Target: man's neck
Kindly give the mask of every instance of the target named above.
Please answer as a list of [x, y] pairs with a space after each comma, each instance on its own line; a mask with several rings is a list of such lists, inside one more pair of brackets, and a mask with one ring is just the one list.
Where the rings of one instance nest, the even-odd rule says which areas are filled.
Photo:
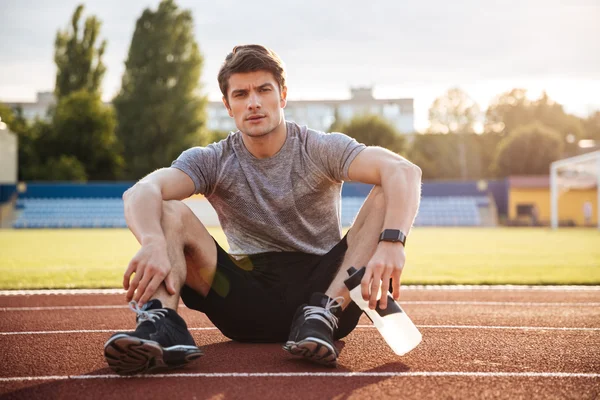
[[275, 155], [283, 146], [287, 137], [287, 129], [285, 120], [284, 120], [272, 131], [264, 136], [256, 137], [251, 137], [242, 133], [242, 140], [247, 150], [255, 157], [259, 159], [269, 158]]

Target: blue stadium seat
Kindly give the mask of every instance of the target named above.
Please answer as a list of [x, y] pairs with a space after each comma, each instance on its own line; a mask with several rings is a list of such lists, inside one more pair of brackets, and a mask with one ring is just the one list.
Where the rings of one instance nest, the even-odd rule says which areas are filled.
[[123, 202], [121, 198], [87, 198], [83, 199], [75, 198], [56, 199], [52, 198], [27, 198], [18, 200], [19, 208], [19, 214], [17, 220], [13, 223], [13, 227], [18, 229], [31, 228], [99, 228], [126, 227], [123, 209]]

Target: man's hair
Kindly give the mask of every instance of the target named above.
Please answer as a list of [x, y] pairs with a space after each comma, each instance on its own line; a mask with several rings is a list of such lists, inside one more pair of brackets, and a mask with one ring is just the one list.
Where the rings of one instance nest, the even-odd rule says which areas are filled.
[[279, 86], [280, 92], [285, 85], [285, 67], [283, 62], [275, 52], [261, 45], [252, 44], [246, 45], [235, 46], [230, 54], [228, 54], [218, 73], [218, 82], [221, 91], [226, 100], [229, 86], [229, 79], [233, 74], [259, 71], [264, 70], [272, 73]]

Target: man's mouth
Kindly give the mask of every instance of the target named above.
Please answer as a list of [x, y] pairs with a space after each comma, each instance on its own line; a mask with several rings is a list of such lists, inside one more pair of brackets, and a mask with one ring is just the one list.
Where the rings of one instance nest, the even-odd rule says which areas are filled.
[[264, 115], [252, 115], [247, 118], [247, 120], [252, 121], [259, 120], [265, 117]]

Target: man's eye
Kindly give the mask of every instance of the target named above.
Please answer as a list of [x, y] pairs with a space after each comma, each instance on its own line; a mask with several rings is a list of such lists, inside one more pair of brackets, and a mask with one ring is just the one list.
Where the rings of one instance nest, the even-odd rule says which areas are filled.
[[263, 88], [261, 88], [261, 91], [266, 92], [266, 91], [270, 91], [271, 89], [267, 87]]

